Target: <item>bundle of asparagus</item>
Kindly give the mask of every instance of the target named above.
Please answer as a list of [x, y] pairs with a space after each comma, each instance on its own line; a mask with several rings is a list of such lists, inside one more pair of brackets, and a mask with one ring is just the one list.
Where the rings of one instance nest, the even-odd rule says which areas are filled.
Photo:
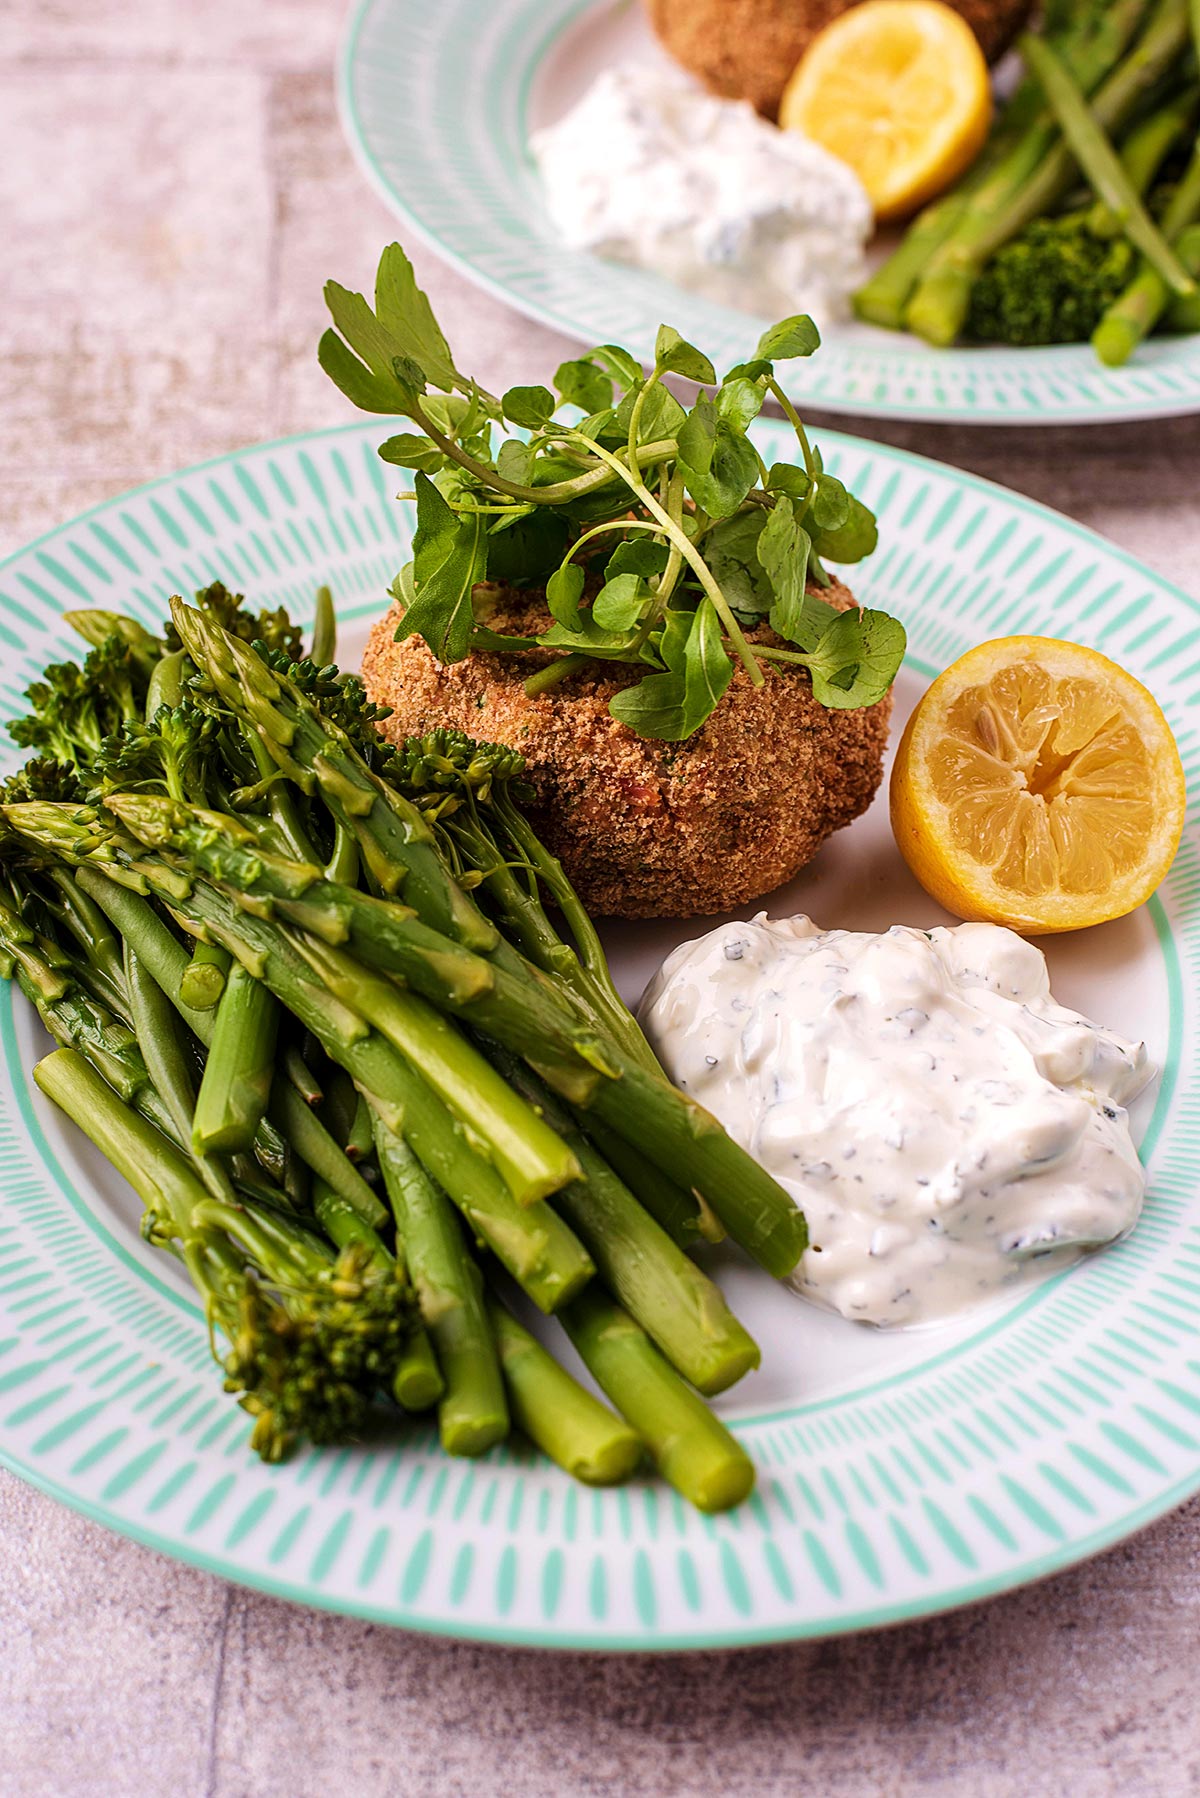
[[[254, 1445], [276, 1459], [301, 1435], [317, 1442], [354, 1438], [381, 1393], [414, 1412], [435, 1405], [448, 1452], [482, 1454], [515, 1424], [572, 1474], [595, 1483], [627, 1478], [645, 1454], [689, 1500], [709, 1511], [738, 1503], [754, 1482], [749, 1458], [703, 1403], [757, 1365], [759, 1350], [685, 1247], [725, 1231], [774, 1274], [790, 1272], [805, 1248], [804, 1220], [786, 1194], [702, 1110], [667, 1083], [613, 985], [591, 920], [520, 810], [520, 757], [445, 731], [389, 748], [359, 681], [332, 666], [332, 605], [323, 591], [311, 656], [283, 614], [252, 615], [218, 583], [189, 606], [176, 599], [161, 639], [119, 614], [78, 612], [70, 620], [95, 646], [83, 665], [49, 667], [12, 734], [39, 753], [4, 787], [0, 967], [20, 984], [61, 1046], [37, 1066], [36, 1079], [140, 1192], [145, 1237], [180, 1257], [203, 1299], [229, 1388], [256, 1417]], [[615, 1411], [579, 1385], [513, 1314], [515, 1289], [560, 1324]], [[551, 895], [572, 940], [553, 924], [543, 896]]]
[[[1042, 343], [1091, 336], [1101, 362], [1117, 366], [1163, 318], [1173, 329], [1196, 329], [1196, 277], [1200, 270], [1200, 145], [1195, 134], [1200, 101], [1193, 39], [1200, 31], [1200, 6], [1189, 16], [1189, 0], [1068, 0], [1048, 16], [1043, 37], [1025, 35], [1018, 44], [1028, 70], [974, 167], [960, 185], [915, 218], [898, 248], [854, 298], [859, 317], [894, 329], [907, 328], [935, 345], [949, 345], [964, 334], [1016, 343]], [[1146, 198], [1166, 172], [1168, 197], [1153, 217]], [[1091, 205], [1062, 212], [1082, 179], [1091, 190]], [[1129, 243], [1128, 258], [1111, 254], [1113, 239]]]

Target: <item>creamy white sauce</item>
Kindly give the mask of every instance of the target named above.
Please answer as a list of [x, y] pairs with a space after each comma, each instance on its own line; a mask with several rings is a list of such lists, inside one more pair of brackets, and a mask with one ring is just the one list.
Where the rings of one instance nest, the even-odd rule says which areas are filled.
[[1023, 1282], [1035, 1279], [1128, 1232], [1140, 1214], [1146, 1183], [1123, 1109], [1154, 1074], [1146, 1051], [1053, 1002], [1042, 952], [1006, 929], [983, 923], [923, 931], [898, 926], [881, 935], [819, 930], [805, 917], [770, 922], [762, 914], [750, 924], [730, 923], [670, 954], [648, 989], [639, 1015], [670, 1077], [707, 1107], [794, 1196], [809, 1220], [810, 1245], [791, 1282], [802, 1295], [851, 1318], [882, 1325], [918, 1324], [954, 1314]]
[[531, 137], [552, 218], [567, 244], [650, 269], [722, 303], [774, 318], [808, 311], [818, 319], [845, 314], [848, 297], [864, 278], [863, 249], [873, 227], [872, 208], [860, 181], [848, 166], [809, 139], [765, 122], [748, 103], [716, 99], [668, 68], [630, 66], [605, 70], [566, 116]]

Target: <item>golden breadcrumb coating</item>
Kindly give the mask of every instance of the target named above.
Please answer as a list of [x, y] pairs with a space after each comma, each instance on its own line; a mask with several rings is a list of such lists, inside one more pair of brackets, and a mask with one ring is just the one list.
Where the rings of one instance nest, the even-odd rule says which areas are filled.
[[[676, 60], [719, 96], [749, 100], [765, 117], [776, 118], [786, 83], [812, 38], [855, 0], [647, 0], [650, 20], [664, 46]], [[989, 62], [994, 62], [1013, 41], [1031, 13], [1031, 0], [949, 0], [975, 33]]]
[[[814, 701], [806, 672], [774, 665], [758, 690], [740, 668], [715, 713], [698, 733], [681, 744], [644, 739], [611, 717], [607, 702], [632, 674], [596, 661], [545, 693], [529, 698], [522, 682], [548, 659], [545, 652], [477, 653], [454, 665], [439, 664], [420, 637], [393, 640], [400, 613], [395, 607], [373, 627], [361, 670], [371, 699], [394, 709], [380, 729], [394, 741], [444, 725], [520, 749], [537, 796], [529, 814], [544, 842], [558, 855], [589, 910], [598, 915], [688, 917], [726, 912], [789, 881], [830, 834], [865, 811], [880, 782], [892, 698], [860, 710], [829, 711]], [[540, 598], [506, 592], [488, 625], [517, 635], [546, 629], [550, 621]], [[837, 581], [820, 596], [842, 607], [855, 603], [850, 591]], [[779, 644], [767, 628], [751, 639]]]

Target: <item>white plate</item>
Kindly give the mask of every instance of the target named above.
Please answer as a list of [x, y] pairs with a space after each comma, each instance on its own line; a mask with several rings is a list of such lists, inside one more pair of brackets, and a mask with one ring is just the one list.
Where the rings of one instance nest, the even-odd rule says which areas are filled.
[[[169, 1258], [140, 1243], [134, 1195], [38, 1095], [29, 1070], [44, 1046], [25, 1001], [0, 987], [0, 1461], [110, 1527], [220, 1574], [299, 1600], [428, 1631], [555, 1647], [704, 1647], [834, 1633], [924, 1614], [1013, 1586], [1109, 1545], [1200, 1488], [1200, 1232], [1194, 1195], [1200, 1152], [1195, 1012], [1200, 975], [1200, 859], [1191, 825], [1174, 871], [1153, 903], [1122, 923], [1048, 943], [1055, 993], [1129, 1036], [1145, 1036], [1165, 1075], [1138, 1117], [1152, 1174], [1147, 1213], [1130, 1241], [1017, 1301], [954, 1326], [888, 1336], [818, 1313], [730, 1255], [722, 1273], [732, 1302], [764, 1346], [764, 1366], [720, 1403], [760, 1468], [758, 1493], [735, 1514], [705, 1520], [651, 1479], [605, 1494], [582, 1489], [539, 1458], [505, 1446], [478, 1463], [447, 1460], [424, 1425], [348, 1452], [305, 1452], [288, 1467], [266, 1468], [247, 1449], [247, 1418], [220, 1390], [198, 1311]], [[241, 451], [107, 502], [21, 551], [0, 569], [0, 709], [9, 717], [45, 661], [79, 650], [60, 614], [87, 602], [126, 609], [156, 624], [167, 597], [224, 577], [263, 605], [282, 603], [304, 619], [319, 580], [332, 582], [351, 659], [404, 556], [411, 522], [374, 450], [390, 426], [376, 420]], [[1200, 610], [1178, 590], [1075, 524], [999, 487], [885, 447], [822, 432], [827, 461], [879, 514], [882, 550], [854, 574], [859, 595], [904, 617], [912, 651], [897, 688], [901, 717], [935, 671], [982, 637], [1045, 630], [1104, 648], [1157, 691], [1177, 734], [1190, 782], [1197, 776]], [[857, 928], [941, 920], [896, 855], [882, 800], [767, 906]], [[623, 990], [634, 999], [666, 950], [704, 925], [666, 923], [610, 927], [606, 937]], [[791, 454], [786, 428], [759, 424], [756, 440], [769, 461]]]

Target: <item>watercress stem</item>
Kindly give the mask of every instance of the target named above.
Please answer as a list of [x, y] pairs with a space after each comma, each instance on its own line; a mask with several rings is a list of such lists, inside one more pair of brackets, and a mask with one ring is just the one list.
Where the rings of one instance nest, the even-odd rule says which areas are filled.
[[721, 589], [704, 560], [683, 531], [660, 505], [643, 481], [602, 446], [579, 433], [581, 440], [627, 484], [652, 517], [656, 518], [670, 541], [676, 543], [696, 575], [704, 592], [712, 601], [727, 635], [756, 687], [763, 685], [762, 671]]

